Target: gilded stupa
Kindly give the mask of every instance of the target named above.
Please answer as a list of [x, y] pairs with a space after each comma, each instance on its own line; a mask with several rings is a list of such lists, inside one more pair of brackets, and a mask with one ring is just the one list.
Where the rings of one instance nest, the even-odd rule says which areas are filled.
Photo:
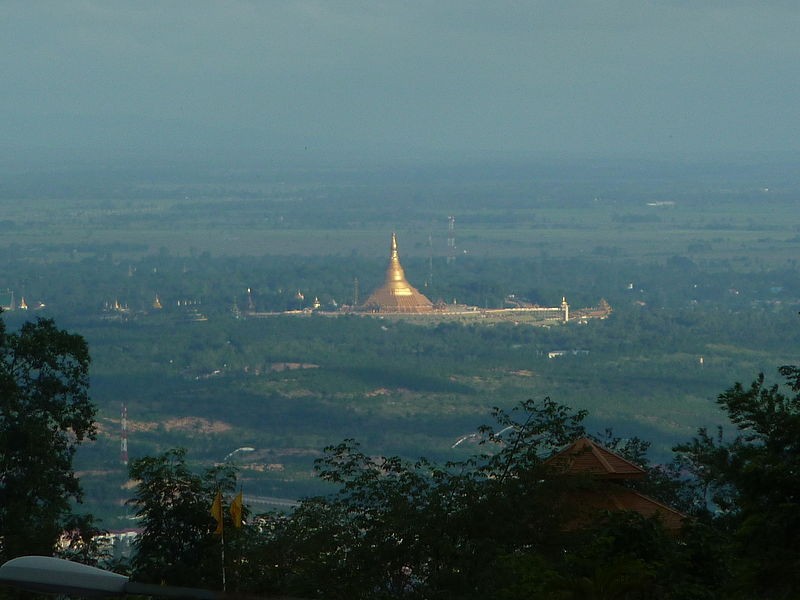
[[433, 303], [414, 287], [409, 284], [399, 260], [396, 236], [393, 232], [391, 240], [391, 253], [384, 284], [373, 292], [363, 305], [363, 309], [374, 312], [401, 313], [422, 313], [433, 311]]

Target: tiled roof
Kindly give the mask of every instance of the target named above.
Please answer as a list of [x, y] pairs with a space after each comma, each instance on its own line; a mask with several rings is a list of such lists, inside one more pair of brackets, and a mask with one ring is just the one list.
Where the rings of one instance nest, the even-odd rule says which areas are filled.
[[559, 472], [573, 474], [589, 473], [598, 481], [598, 488], [574, 491], [571, 500], [579, 509], [580, 516], [569, 528], [580, 527], [599, 511], [634, 511], [648, 518], [658, 515], [667, 531], [677, 532], [682, 526], [685, 516], [679, 512], [638, 492], [613, 481], [617, 480], [642, 479], [646, 474], [643, 469], [600, 445], [588, 438], [584, 437], [577, 440], [561, 451], [549, 458], [545, 463]]
[[545, 462], [556, 469], [568, 473], [587, 473], [602, 479], [642, 479], [646, 473], [643, 469], [618, 455], [601, 446], [589, 438], [584, 437], [577, 440], [565, 449], [554, 455]]
[[657, 516], [661, 521], [665, 529], [669, 531], [676, 531], [680, 529], [686, 517], [681, 513], [640, 493], [617, 484], [608, 484], [604, 488], [596, 490], [585, 490], [575, 493], [573, 497], [585, 518], [581, 518], [569, 528], [579, 526], [590, 515], [595, 514], [599, 511], [633, 511], [647, 518]]

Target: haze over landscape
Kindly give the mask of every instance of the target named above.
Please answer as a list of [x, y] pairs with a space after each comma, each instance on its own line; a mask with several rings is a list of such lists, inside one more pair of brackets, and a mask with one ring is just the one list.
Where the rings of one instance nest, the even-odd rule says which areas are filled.
[[797, 109], [800, 17], [795, 3], [773, 0], [762, 2], [503, 2], [496, 4], [457, 1], [396, 3], [343, 1], [333, 2], [194, 2], [190, 3], [6, 2], [0, 9], [0, 68], [5, 86], [0, 102], [4, 160], [177, 161], [196, 159], [227, 165], [290, 162], [310, 166], [512, 160], [553, 157], [715, 159], [748, 156], [786, 156], [799, 151], [800, 119]]
[[[168, 555], [139, 548], [143, 563], [118, 563], [146, 581], [219, 588], [215, 533], [208, 529], [210, 498], [243, 489], [254, 529], [229, 542], [264, 572], [236, 572], [238, 591], [320, 597], [433, 597], [538, 597], [591, 579], [600, 589], [605, 568], [640, 591], [620, 598], [733, 598], [738, 590], [798, 591], [795, 549], [800, 465], [798, 399], [770, 406], [781, 414], [754, 446], [778, 449], [773, 457], [733, 441], [732, 433], [747, 426], [745, 391], [730, 386], [765, 375], [800, 390], [798, 371], [775, 369], [800, 361], [800, 103], [800, 4], [788, 1], [472, 1], [122, 2], [80, 0], [0, 3], [0, 324], [0, 384], [25, 379], [12, 373], [25, 323], [42, 317], [87, 341], [87, 392], [96, 411], [97, 439], [84, 439], [72, 460], [86, 498], [54, 512], [56, 534], [73, 509], [93, 513], [104, 529], [150, 531], [144, 487], [187, 466], [193, 506], [174, 503], [173, 526], [194, 515], [193, 528], [163, 535], [194, 540], [174, 571], [160, 569]], [[626, 535], [613, 528], [567, 541], [552, 497], [535, 491], [548, 473], [542, 459], [584, 434], [629, 460], [630, 486], [695, 519], [684, 545], [636, 521]], [[0, 421], [0, 499], [17, 464], [36, 464], [4, 429], [13, 419]], [[26, 539], [25, 523], [0, 503], [0, 558], [11, 556], [12, 522]], [[766, 484], [734, 460], [750, 451], [778, 474]], [[764, 529], [746, 527], [761, 490], [786, 485], [757, 517]], [[16, 391], [0, 397], [0, 415], [47, 414], [49, 410], [19, 410]], [[731, 469], [711, 459], [725, 449]], [[725, 436], [705, 436], [722, 424]], [[66, 487], [58, 501], [76, 499]]]

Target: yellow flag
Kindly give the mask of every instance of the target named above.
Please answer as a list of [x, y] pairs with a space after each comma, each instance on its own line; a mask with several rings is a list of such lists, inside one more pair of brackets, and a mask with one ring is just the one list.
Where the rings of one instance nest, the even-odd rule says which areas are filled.
[[222, 502], [222, 498], [221, 491], [218, 491], [212, 504], [210, 512], [212, 516], [217, 522], [217, 527], [214, 533], [221, 535], [223, 532], [223, 521]]
[[234, 527], [239, 528], [242, 526], [243, 497], [241, 489], [232, 502], [230, 508], [230, 512], [232, 519]]

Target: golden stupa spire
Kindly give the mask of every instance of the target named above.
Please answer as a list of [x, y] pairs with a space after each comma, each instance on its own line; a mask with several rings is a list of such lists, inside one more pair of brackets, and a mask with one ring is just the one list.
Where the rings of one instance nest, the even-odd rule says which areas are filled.
[[389, 264], [387, 268], [384, 285], [377, 289], [368, 299], [364, 306], [368, 309], [389, 312], [426, 312], [432, 309], [431, 301], [407, 282], [403, 268], [400, 264], [396, 234], [392, 232]]
[[394, 284], [394, 288], [398, 288], [397, 284], [401, 283], [406, 285], [400, 287], [410, 288], [405, 279], [405, 274], [399, 260], [398, 248], [397, 244], [396, 235], [393, 231], [391, 241], [391, 247], [390, 260], [386, 276], [386, 283], [390, 285]]

